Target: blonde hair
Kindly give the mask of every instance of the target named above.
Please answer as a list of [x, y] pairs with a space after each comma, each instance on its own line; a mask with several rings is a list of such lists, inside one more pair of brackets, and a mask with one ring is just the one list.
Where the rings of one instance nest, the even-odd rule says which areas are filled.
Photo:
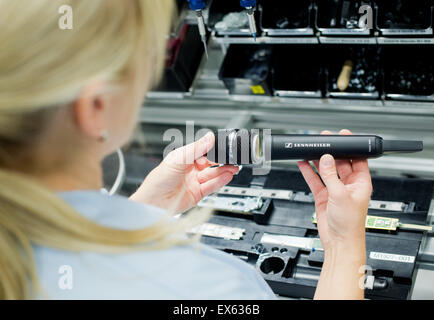
[[[0, 299], [34, 298], [40, 289], [32, 253], [32, 244], [73, 251], [87, 251], [110, 252], [144, 248], [162, 248], [182, 242], [186, 239], [173, 236], [178, 230], [187, 228], [195, 217], [174, 223], [170, 217], [146, 229], [129, 231], [103, 227], [85, 218], [74, 210], [54, 194], [26, 175], [10, 168], [15, 161], [32, 161], [25, 152], [60, 107], [72, 103], [84, 86], [95, 81], [102, 81], [117, 85], [130, 79], [134, 85], [143, 80], [145, 74], [151, 75], [154, 83], [160, 78], [164, 61], [166, 36], [169, 31], [173, 8], [172, 0], [5, 0], [0, 0], [0, 254]], [[60, 30], [58, 23], [60, 17], [59, 8], [67, 3], [73, 10], [73, 30]]]

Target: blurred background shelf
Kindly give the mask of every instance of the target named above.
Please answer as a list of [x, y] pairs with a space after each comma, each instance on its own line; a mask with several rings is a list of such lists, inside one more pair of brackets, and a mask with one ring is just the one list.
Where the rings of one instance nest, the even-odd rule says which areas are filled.
[[[421, 153], [387, 157], [371, 160], [371, 168], [381, 174], [400, 174], [434, 178], [434, 102], [394, 101], [321, 98], [291, 98], [271, 96], [244, 95], [230, 95], [223, 83], [218, 77], [219, 70], [225, 55], [218, 41], [211, 40], [209, 45], [210, 51], [209, 60], [203, 59], [196, 77], [190, 90], [184, 93], [162, 92], [153, 92], [149, 93], [140, 116], [146, 142], [153, 150], [162, 151], [167, 142], [162, 141], [164, 131], [174, 127], [183, 129], [187, 121], [194, 121], [196, 129], [205, 128], [215, 129], [220, 128], [269, 128], [278, 133], [318, 133], [325, 129], [335, 131], [349, 127], [355, 134], [374, 133], [389, 139], [397, 138], [418, 139], [424, 140], [425, 150]], [[289, 162], [285, 164], [293, 167], [294, 163]]]

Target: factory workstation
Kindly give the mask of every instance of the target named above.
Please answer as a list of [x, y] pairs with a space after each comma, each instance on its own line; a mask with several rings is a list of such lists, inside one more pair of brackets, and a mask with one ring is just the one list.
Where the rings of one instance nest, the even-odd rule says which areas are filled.
[[[171, 304], [147, 305], [169, 315], [170, 320], [185, 316], [201, 318], [246, 315], [256, 319], [267, 316], [266, 300], [276, 300], [285, 307], [302, 300], [434, 300], [434, 0], [83, 0], [0, 0], [0, 300], [169, 300]], [[219, 306], [205, 303], [225, 300]], [[239, 301], [229, 308], [230, 300]]]

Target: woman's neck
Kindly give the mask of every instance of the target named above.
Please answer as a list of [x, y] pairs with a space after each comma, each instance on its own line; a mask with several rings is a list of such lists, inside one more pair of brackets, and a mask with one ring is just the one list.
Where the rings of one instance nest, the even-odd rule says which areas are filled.
[[39, 171], [32, 174], [35, 178], [48, 188], [56, 192], [64, 191], [83, 190], [98, 190], [102, 188], [103, 184], [103, 178], [101, 163], [97, 160], [93, 159], [89, 156], [84, 156], [82, 157], [75, 157], [68, 165], [58, 166], [52, 166], [53, 169]]
[[90, 170], [87, 168], [83, 167], [78, 170], [74, 172], [54, 172], [46, 175], [36, 176], [36, 177], [40, 182], [51, 190], [58, 192], [63, 191], [86, 190], [98, 190], [102, 188], [102, 171]]

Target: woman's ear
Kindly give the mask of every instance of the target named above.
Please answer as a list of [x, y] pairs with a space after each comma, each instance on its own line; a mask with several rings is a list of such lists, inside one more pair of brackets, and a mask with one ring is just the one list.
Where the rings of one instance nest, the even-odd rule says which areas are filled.
[[107, 131], [108, 121], [108, 101], [102, 93], [103, 83], [97, 83], [86, 86], [73, 104], [73, 109], [75, 124], [80, 132], [87, 137], [96, 140], [101, 138], [102, 132]]

